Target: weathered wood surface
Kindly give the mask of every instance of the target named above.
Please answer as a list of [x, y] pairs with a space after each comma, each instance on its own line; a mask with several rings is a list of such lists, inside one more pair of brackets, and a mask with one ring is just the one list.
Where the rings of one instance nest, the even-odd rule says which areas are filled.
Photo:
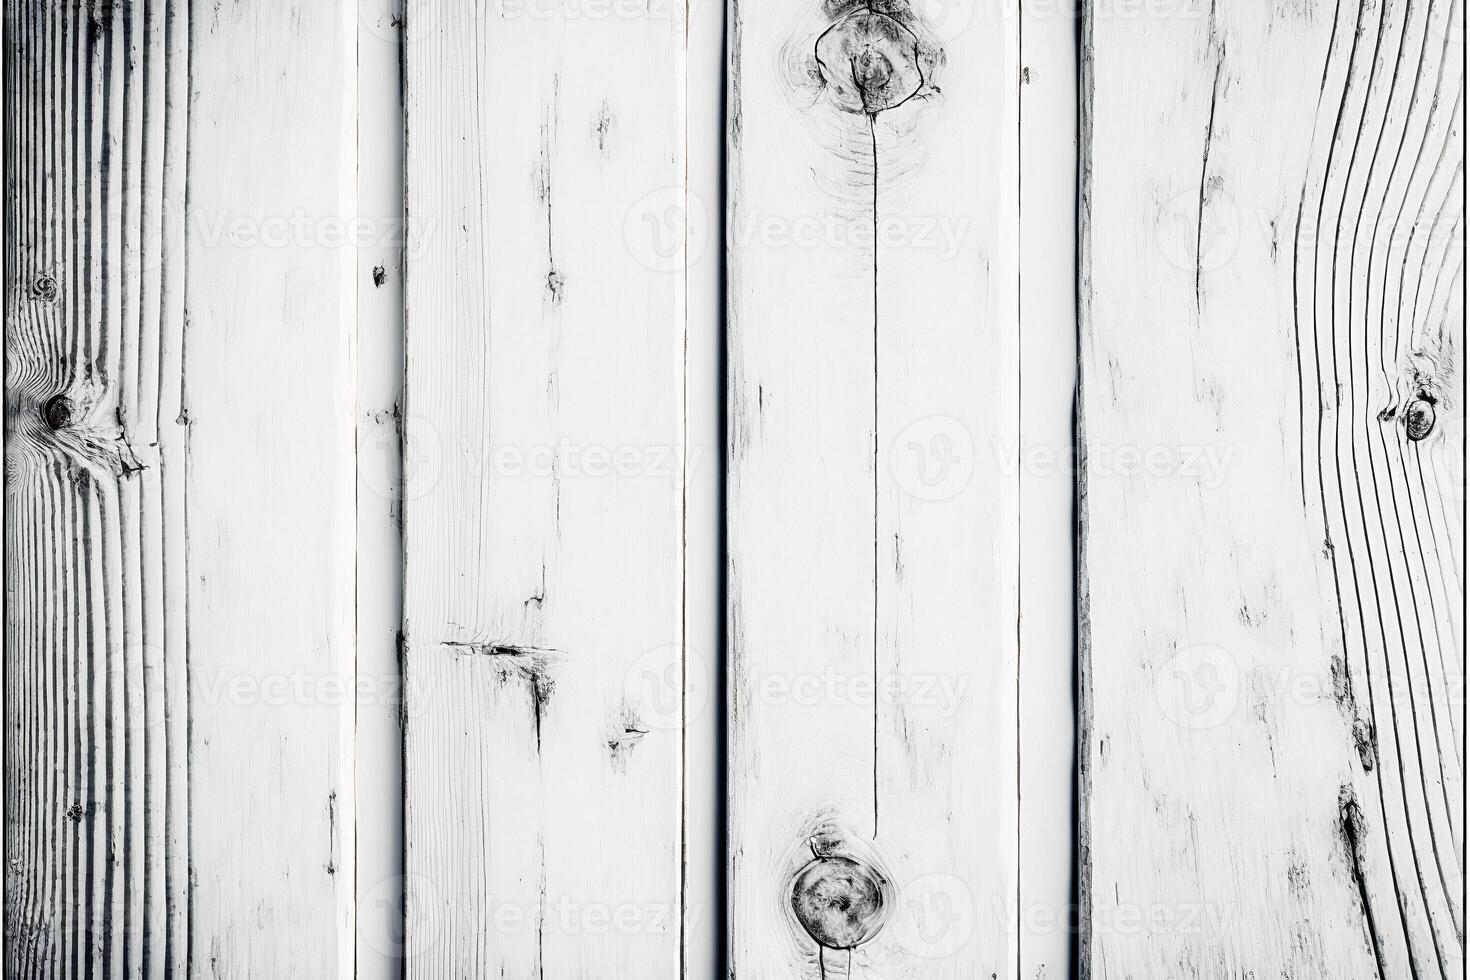
[[183, 975], [189, 940], [184, 525], [185, 428], [181, 425], [181, 344], [184, 327], [182, 242], [187, 83], [188, 10], [176, 3], [107, 7], [14, 0], [6, 4], [6, 486], [6, 851], [6, 976]]
[[405, 476], [406, 955], [411, 976], [671, 977], [681, 975], [684, 935], [683, 721], [706, 706], [682, 697], [682, 680], [708, 670], [709, 654], [683, 650], [684, 322], [684, 24], [681, 4], [579, 6], [444, 4], [415, 0], [405, 22], [408, 230], [417, 250], [408, 268]]
[[1459, 0], [1266, 2], [1217, 1], [1170, 4], [1166, 15], [1118, 17], [1116, 5], [1091, 4], [1085, 39], [1082, 327], [1084, 793], [1082, 883], [1088, 905], [1082, 958], [1089, 976], [1455, 977], [1463, 973], [1464, 604], [1463, 5]]
[[349, 256], [327, 235], [351, 213], [352, 40], [328, 6], [291, 12], [264, 7], [15, 2], [7, 5], [7, 101], [20, 121], [7, 129], [7, 214], [7, 578], [13, 590], [7, 606], [8, 974], [19, 975], [342, 974], [351, 967], [352, 836], [352, 379]]
[[187, 604], [190, 712], [191, 959], [194, 971], [232, 976], [346, 976], [353, 968], [354, 841], [353, 720], [355, 711], [354, 545], [355, 249], [351, 247], [355, 196], [355, 20], [336, 4], [201, 3], [191, 9], [187, 312], [182, 419], [187, 436]]
[[[832, 4], [743, 0], [732, 7], [729, 162], [729, 804], [731, 976], [1012, 977], [1017, 969], [1016, 937], [1009, 921], [1017, 890], [1017, 476], [1013, 459], [1018, 429], [1017, 231], [1018, 12], [1013, 5]], [[846, 915], [822, 915], [826, 891], [851, 903]]]

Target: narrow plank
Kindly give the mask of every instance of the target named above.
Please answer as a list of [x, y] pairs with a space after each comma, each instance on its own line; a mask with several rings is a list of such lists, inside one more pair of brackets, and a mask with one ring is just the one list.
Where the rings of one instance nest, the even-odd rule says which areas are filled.
[[354, 960], [354, 502], [356, 253], [349, 223], [355, 212], [355, 52], [358, 25], [350, 4], [201, 3], [192, 9], [188, 253], [188, 316], [183, 419], [187, 433], [190, 756], [191, 957], [194, 971], [229, 976], [349, 976]]
[[1463, 973], [1463, 411], [1464, 304], [1449, 294], [1463, 269], [1463, 6], [1458, 0], [1271, 3], [1217, 2], [1164, 17], [1121, 19], [1091, 4], [1085, 45], [1082, 348], [1083, 447], [1084, 888], [1089, 902], [1083, 952], [1090, 975], [1448, 977]]
[[357, 156], [359, 234], [355, 277], [358, 305], [356, 610], [357, 650], [356, 745], [357, 824], [356, 977], [360, 980], [399, 980], [403, 971], [403, 738], [398, 637], [402, 622], [401, 404], [404, 342], [403, 269], [413, 250], [404, 242], [404, 145], [401, 58], [402, 0], [358, 0], [357, 86], [358, 126]]
[[177, 425], [182, 302], [183, 161], [186, 120], [188, 14], [179, 4], [102, 5], [11, 0], [6, 5], [6, 509], [6, 853], [5, 974], [9, 976], [180, 976], [186, 971], [188, 942], [184, 579], [175, 559], [183, 548], [183, 432]]
[[1016, 5], [798, 4], [745, 0], [732, 7], [729, 199], [729, 640], [731, 976], [1015, 977], [1018, 942], [1010, 915], [1017, 897], [1018, 374], [1018, 197], [1019, 11]]
[[1016, 911], [1020, 950], [1020, 976], [1026, 980], [1059, 980], [1072, 974], [1078, 908], [1074, 887], [1076, 736], [1076, 455], [1074, 450], [1077, 370], [1077, 110], [1079, 18], [1077, 4], [1022, 4], [1021, 169], [1021, 399], [1018, 459], [1020, 483], [1020, 887]]
[[685, 212], [686, 313], [685, 406], [687, 477], [685, 500], [685, 647], [700, 653], [699, 669], [683, 672], [688, 708], [685, 712], [685, 957], [683, 977], [725, 976], [725, 878], [726, 862], [724, 716], [718, 695], [723, 641], [725, 549], [724, 470], [723, 465], [725, 418], [724, 250], [718, 244], [725, 161], [725, 3], [690, 3], [686, 61], [687, 201]]
[[405, 477], [406, 954], [410, 976], [674, 977], [683, 974], [683, 682], [709, 662], [684, 652], [685, 183], [684, 34], [682, 4], [612, 5], [591, 17], [577, 5], [447, 5], [413, 0], [405, 24], [409, 262], [406, 288]]

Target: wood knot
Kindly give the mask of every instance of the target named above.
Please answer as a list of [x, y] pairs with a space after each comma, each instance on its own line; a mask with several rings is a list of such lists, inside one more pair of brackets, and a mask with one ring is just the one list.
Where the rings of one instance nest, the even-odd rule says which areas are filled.
[[886, 918], [888, 884], [883, 875], [867, 864], [849, 857], [816, 854], [795, 876], [791, 893], [791, 903], [797, 919], [805, 931], [822, 947], [834, 950], [850, 950], [872, 939], [881, 929]]
[[822, 77], [840, 106], [848, 111], [874, 114], [901, 105], [920, 92], [924, 85], [917, 36], [892, 16], [864, 9], [849, 14], [828, 28], [816, 41], [816, 58]]
[[48, 273], [43, 273], [36, 276], [31, 284], [31, 294], [35, 299], [45, 302], [54, 302], [59, 292], [59, 285], [55, 277]]
[[75, 409], [71, 400], [64, 394], [57, 394], [49, 399], [44, 406], [42, 411], [43, 419], [48, 427], [54, 430], [60, 430], [71, 425], [75, 417]]
[[1437, 419], [1435, 407], [1432, 400], [1421, 397], [1411, 402], [1404, 411], [1405, 428], [1409, 439], [1415, 442], [1421, 442], [1432, 433]]

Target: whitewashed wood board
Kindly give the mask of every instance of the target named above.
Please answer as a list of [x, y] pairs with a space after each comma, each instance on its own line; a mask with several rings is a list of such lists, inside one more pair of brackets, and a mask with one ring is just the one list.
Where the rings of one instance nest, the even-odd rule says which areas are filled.
[[7, 698], [22, 737], [8, 738], [8, 975], [344, 975], [352, 970], [353, 473], [351, 256], [338, 239], [354, 197], [353, 33], [339, 8], [161, 4], [7, 4], [7, 98], [27, 122], [9, 127], [7, 184], [25, 208], [8, 207], [7, 296], [7, 569], [10, 581], [31, 583], [7, 604]]
[[1117, 18], [1108, 4], [1090, 4], [1084, 51], [1084, 192], [1082, 221], [1083, 673], [1083, 973], [1092, 976], [1449, 977], [1463, 975], [1464, 739], [1463, 7], [1459, 2], [1217, 3], [1180, 3], [1153, 17]]
[[410, 976], [679, 977], [685, 956], [684, 720], [710, 708], [682, 690], [710, 670], [712, 651], [685, 650], [684, 487], [694, 461], [684, 452], [686, 214], [683, 14], [681, 5], [610, 9], [606, 17], [574, 17], [525, 5], [447, 5], [414, 1], [405, 19], [408, 236], [419, 248], [407, 269], [407, 366], [404, 419], [405, 606], [404, 617], [407, 963]]
[[1018, 110], [1020, 75], [1017, 12], [1010, 4], [943, 7], [939, 18], [917, 6], [741, 1], [732, 6], [729, 152], [729, 735], [730, 972], [739, 976], [967, 977], [1016, 974], [1018, 941], [1010, 919], [1017, 888], [1017, 472], [1004, 453], [1018, 437]]
[[[473, 976], [1016, 977], [1458, 977], [1464, 962], [1464, 16], [1462, 0], [1173, 0], [1088, 4], [1080, 52], [1065, 4], [736, 0], [733, 4], [388, 0], [311, 4], [9, 0], [6, 6], [6, 975]], [[1077, 799], [1072, 794], [1074, 586], [1080, 683]], [[1075, 447], [1082, 555], [1071, 567]], [[1074, 373], [1083, 378], [1076, 445], [1070, 432]]]
[[98, 16], [77, 4], [10, 3], [6, 9], [6, 585], [6, 975], [50, 976], [121, 972], [178, 975], [186, 963], [190, 918], [186, 891], [189, 854], [186, 703], [185, 436], [181, 424], [181, 352], [185, 321], [182, 254], [187, 77], [187, 13], [174, 4]]
[[348, 976], [353, 970], [355, 630], [354, 616], [355, 486], [355, 250], [349, 246], [355, 203], [355, 23], [336, 5], [196, 4], [191, 8], [186, 328], [184, 362], [190, 719], [191, 969], [229, 976]]

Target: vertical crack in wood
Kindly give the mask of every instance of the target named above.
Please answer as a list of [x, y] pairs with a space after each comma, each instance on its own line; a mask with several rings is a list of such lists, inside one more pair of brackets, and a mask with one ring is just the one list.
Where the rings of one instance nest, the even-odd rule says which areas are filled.
[[[872, 670], [875, 691], [879, 684], [880, 612], [880, 395], [879, 266], [879, 161], [875, 111], [867, 114], [872, 148], [872, 229], [873, 233], [872, 284], [873, 326], [873, 435], [872, 439], [873, 521], [873, 569]], [[879, 761], [880, 699], [875, 696], [873, 711], [873, 839], [879, 837], [879, 810], [880, 804]]]
[[[1202, 281], [1204, 254], [1205, 213], [1208, 206], [1208, 182], [1211, 150], [1214, 142], [1217, 113], [1222, 93], [1222, 84], [1226, 55], [1226, 43], [1223, 37], [1218, 39], [1218, 49], [1207, 126], [1204, 141], [1198, 199], [1195, 263], [1195, 296], [1197, 313], [1202, 310]], [[1211, 42], [1216, 41], [1215, 34], [1218, 29], [1214, 4], [1212, 4], [1210, 19]]]
[[1365, 933], [1373, 952], [1379, 980], [1388, 976], [1381, 939], [1379, 935], [1370, 898], [1370, 892], [1363, 866], [1364, 858], [1362, 840], [1364, 833], [1364, 822], [1362, 813], [1350, 786], [1344, 786], [1341, 793], [1339, 808], [1339, 831], [1345, 846], [1353, 880], [1357, 886], [1358, 896], [1364, 920]]

